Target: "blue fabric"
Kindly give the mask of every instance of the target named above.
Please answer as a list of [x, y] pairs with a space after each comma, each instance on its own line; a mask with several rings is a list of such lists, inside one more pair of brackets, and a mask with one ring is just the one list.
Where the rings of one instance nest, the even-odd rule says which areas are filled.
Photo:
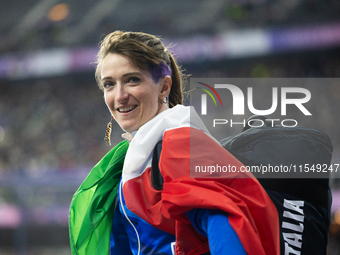
[[202, 209], [194, 209], [187, 212], [187, 216], [193, 225], [199, 233], [208, 238], [209, 242], [210, 253], [213, 255], [227, 254], [230, 255], [246, 255], [246, 252], [243, 247], [236, 233], [229, 223], [228, 216], [224, 212], [216, 210]]
[[[141, 250], [140, 255], [169, 255], [173, 254], [170, 246], [174, 246], [175, 236], [160, 230], [154, 227], [129, 210], [126, 206], [124, 196], [120, 196], [121, 192], [121, 187], [118, 191], [118, 204], [114, 214], [113, 225], [110, 242], [111, 254], [115, 254], [134, 255], [138, 254], [138, 241], [136, 231], [137, 230], [140, 241], [140, 246]], [[225, 254], [236, 255], [247, 255], [237, 235], [229, 223], [227, 215], [222, 211], [203, 209], [195, 209], [186, 213], [189, 219], [198, 232], [209, 239], [210, 254], [215, 255]], [[124, 208], [125, 212], [135, 228], [135, 230], [126, 218], [122, 206], [122, 203]], [[123, 197], [121, 202], [120, 197]]]
[[[118, 204], [114, 214], [113, 226], [110, 243], [111, 250], [111, 254], [121, 254], [132, 255], [138, 254], [138, 240], [136, 232], [137, 230], [139, 238], [141, 251], [139, 255], [173, 255], [171, 247], [172, 245], [174, 248], [175, 236], [158, 229], [154, 227], [129, 210], [126, 206], [122, 191], [120, 186], [118, 193]], [[135, 230], [125, 216], [123, 211], [122, 204], [129, 219], [135, 227]], [[122, 201], [120, 201], [120, 197], [122, 197]]]
[[121, 254], [132, 255], [132, 253], [129, 246], [129, 240], [124, 227], [122, 219], [122, 216], [119, 209], [117, 207], [117, 210], [115, 210], [113, 222], [113, 228], [111, 234], [110, 242], [111, 254]]

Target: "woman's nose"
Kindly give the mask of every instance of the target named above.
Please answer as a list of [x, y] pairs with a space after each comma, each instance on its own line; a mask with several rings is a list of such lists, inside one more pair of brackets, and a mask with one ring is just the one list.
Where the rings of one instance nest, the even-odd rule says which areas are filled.
[[124, 85], [118, 85], [117, 87], [116, 94], [116, 98], [117, 102], [121, 103], [127, 100], [128, 98], [128, 93], [125, 88]]

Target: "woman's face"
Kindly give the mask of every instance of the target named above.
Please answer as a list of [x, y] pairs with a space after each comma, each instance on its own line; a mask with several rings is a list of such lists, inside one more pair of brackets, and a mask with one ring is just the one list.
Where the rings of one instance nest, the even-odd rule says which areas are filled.
[[169, 94], [171, 86], [171, 78], [168, 76], [159, 80], [157, 84], [153, 81], [151, 74], [147, 70], [142, 70], [134, 65], [129, 58], [119, 54], [109, 53], [103, 60], [101, 73], [105, 102], [111, 113], [123, 130], [130, 132], [138, 130], [143, 125], [158, 114], [169, 107], [165, 104], [160, 104], [161, 100]]

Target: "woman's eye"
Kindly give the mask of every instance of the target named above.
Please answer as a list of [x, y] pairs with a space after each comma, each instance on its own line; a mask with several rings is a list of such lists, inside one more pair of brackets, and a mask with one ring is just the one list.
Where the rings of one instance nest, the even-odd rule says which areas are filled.
[[128, 79], [128, 83], [135, 83], [133, 84], [138, 83], [140, 82], [140, 79], [136, 77], [131, 77]]
[[115, 85], [111, 82], [106, 82], [103, 84], [104, 88], [106, 88], [114, 86]]

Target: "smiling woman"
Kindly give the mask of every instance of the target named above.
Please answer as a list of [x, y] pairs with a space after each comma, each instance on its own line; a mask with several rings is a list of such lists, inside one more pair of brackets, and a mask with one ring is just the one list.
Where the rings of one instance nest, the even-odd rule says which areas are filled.
[[236, 173], [225, 178], [190, 178], [190, 168], [195, 161], [201, 165], [235, 165], [239, 167], [241, 163], [234, 158], [211, 136], [193, 108], [182, 106], [182, 73], [171, 53], [166, 49], [159, 38], [143, 33], [125, 32], [117, 31], [108, 35], [102, 42], [97, 61], [96, 78], [99, 86], [104, 93], [105, 102], [112, 116], [125, 132], [129, 134], [124, 136], [125, 140], [114, 147], [91, 171], [72, 199], [69, 218], [71, 250], [73, 255], [138, 254], [239, 254], [274, 255], [279, 253], [279, 231], [277, 211], [267, 194], [254, 177], [249, 173]]
[[182, 104], [182, 86], [183, 74], [172, 54], [168, 51], [159, 38], [148, 34], [143, 33], [125, 32], [117, 31], [108, 35], [103, 41], [97, 59], [96, 79], [99, 87], [104, 91], [104, 95], [105, 101], [111, 113], [123, 130], [130, 132], [136, 131], [144, 124], [159, 113], [178, 104]]
[[134, 67], [144, 71], [148, 71], [156, 84], [159, 79], [164, 77], [167, 75], [171, 77], [172, 83], [169, 99], [169, 106], [172, 107], [178, 104], [182, 104], [182, 81], [184, 76], [174, 57], [171, 53], [163, 44], [160, 39], [152, 35], [141, 33], [116, 31], [106, 36], [102, 42], [100, 50], [97, 57], [96, 79], [99, 87], [104, 90], [102, 79], [103, 78], [102, 74], [103, 62], [108, 54], [118, 54], [127, 57]]
[[162, 103], [170, 93], [172, 83], [171, 77], [168, 75], [159, 79], [156, 84], [149, 71], [141, 69], [133, 64], [127, 56], [115, 53], [109, 53], [102, 62], [101, 78], [102, 77], [101, 83], [104, 89], [104, 96], [106, 104], [115, 120], [118, 122], [122, 129], [130, 133], [137, 130], [148, 121], [164, 110], [168, 109], [168, 105]]

